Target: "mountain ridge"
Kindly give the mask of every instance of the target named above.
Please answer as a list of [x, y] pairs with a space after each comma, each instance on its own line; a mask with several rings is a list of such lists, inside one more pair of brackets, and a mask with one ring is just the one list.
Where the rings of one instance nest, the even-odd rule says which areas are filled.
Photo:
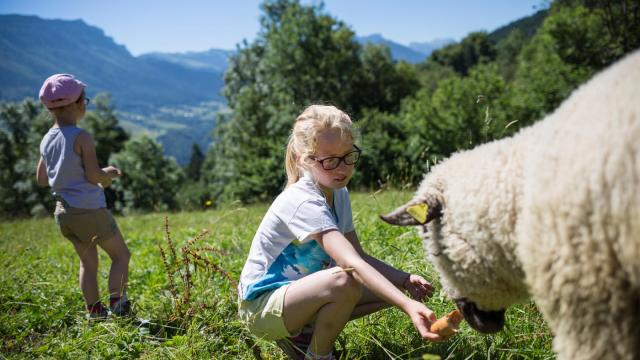
[[139, 55], [138, 58], [145, 59], [153, 59], [160, 60], [180, 65], [188, 68], [209, 71], [216, 73], [224, 73], [229, 63], [229, 58], [237, 52], [234, 50], [229, 50], [213, 48], [203, 51], [171, 52], [152, 52]]
[[420, 52], [424, 54], [428, 57], [434, 51], [438, 49], [448, 45], [456, 41], [452, 38], [439, 38], [430, 41], [424, 42], [410, 42], [408, 47], [416, 51]]
[[158, 103], [180, 105], [212, 100], [223, 101], [219, 91], [222, 86], [222, 74], [186, 68], [178, 65], [153, 59], [142, 59], [132, 56], [125, 46], [118, 44], [101, 29], [87, 24], [81, 20], [55, 20], [43, 19], [36, 16], [16, 15], [0, 15], [0, 20], [3, 25], [0, 29], [0, 98], [4, 100], [15, 101], [28, 97], [35, 97], [43, 80], [53, 73], [72, 73], [89, 85], [89, 92], [110, 92], [116, 104], [126, 109], [142, 107]]
[[[397, 61], [405, 61], [414, 64], [424, 61], [431, 53], [431, 52], [452, 42], [453, 42], [453, 39], [444, 39], [448, 40], [442, 43], [430, 41], [430, 42], [415, 43], [414, 47], [404, 45], [386, 38], [381, 33], [375, 33], [363, 36], [356, 36], [357, 41], [362, 44], [370, 43], [378, 45], [382, 44], [388, 46], [390, 50], [393, 59]], [[422, 48], [427, 51], [419, 50]]]

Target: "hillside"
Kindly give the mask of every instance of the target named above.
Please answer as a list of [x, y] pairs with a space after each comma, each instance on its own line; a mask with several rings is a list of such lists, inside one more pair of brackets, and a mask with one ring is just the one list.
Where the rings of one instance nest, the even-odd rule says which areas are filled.
[[533, 36], [537, 30], [542, 24], [548, 13], [548, 9], [544, 9], [539, 11], [532, 15], [514, 21], [493, 31], [489, 34], [489, 38], [496, 43], [505, 38], [513, 31], [517, 29], [521, 31], [525, 38], [529, 38]]
[[455, 40], [451, 38], [444, 38], [440, 39], [436, 39], [431, 41], [425, 42], [411, 42], [408, 47], [413, 50], [421, 53], [428, 57], [432, 52], [438, 49], [450, 44], [454, 42]]
[[105, 91], [111, 93], [117, 106], [123, 109], [146, 108], [161, 105], [173, 105], [196, 104], [203, 101], [222, 100], [219, 90], [222, 85], [221, 73], [190, 69], [172, 63], [151, 58], [137, 58], [131, 55], [124, 46], [117, 44], [100, 29], [88, 25], [82, 21], [48, 20], [33, 16], [11, 15], [0, 15], [0, 21], [3, 25], [0, 29], [0, 97], [4, 100], [20, 100], [25, 97], [35, 96], [43, 80], [52, 73], [67, 72], [75, 74], [90, 86], [89, 91], [95, 93]]
[[370, 43], [375, 44], [382, 44], [388, 46], [391, 52], [392, 57], [396, 60], [401, 60], [415, 64], [424, 61], [429, 56], [432, 51], [444, 46], [453, 41], [450, 39], [445, 39], [441, 42], [437, 41], [432, 43], [413, 43], [413, 46], [406, 46], [385, 38], [380, 34], [373, 34], [366, 36], [360, 36], [356, 37], [357, 41], [362, 44]]
[[[235, 54], [236, 50], [211, 49], [203, 52], [169, 53], [155, 52], [140, 55], [139, 58], [144, 59], [152, 59], [161, 60], [179, 65], [188, 68], [224, 73], [228, 65], [229, 57]], [[356, 37], [356, 41], [363, 45], [369, 43], [378, 45], [380, 44], [388, 46], [394, 59], [398, 61], [406, 61], [410, 63], [417, 63], [423, 61], [434, 51], [455, 41], [449, 38], [445, 39], [438, 39], [428, 42], [414, 42], [407, 46], [401, 44], [385, 38], [380, 34], [371, 34], [373, 35], [361, 36]]]
[[233, 50], [211, 49], [210, 50], [199, 52], [190, 51], [185, 53], [173, 53], [153, 52], [140, 55], [139, 58], [144, 60], [151, 59], [161, 60], [167, 62], [179, 65], [186, 68], [200, 70], [210, 71], [216, 73], [223, 74], [226, 70], [228, 66], [230, 57], [237, 52]]
[[125, 128], [135, 134], [144, 132], [159, 139], [164, 145], [166, 154], [173, 156], [181, 163], [188, 161], [192, 143], [197, 142], [204, 148], [208, 145], [215, 122], [215, 113], [225, 102], [219, 91], [223, 85], [222, 72], [207, 68], [186, 67], [181, 64], [149, 56], [134, 58], [124, 46], [116, 43], [101, 30], [82, 21], [50, 20], [33, 16], [11, 15], [0, 15], [0, 101], [19, 101], [27, 97], [36, 98], [43, 79], [54, 73], [73, 73], [88, 85], [87, 93], [90, 98], [101, 92], [108, 92]]

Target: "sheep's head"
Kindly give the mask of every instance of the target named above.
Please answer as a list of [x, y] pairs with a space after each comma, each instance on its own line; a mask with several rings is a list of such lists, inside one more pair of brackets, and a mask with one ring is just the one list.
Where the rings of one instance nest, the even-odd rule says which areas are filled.
[[522, 282], [524, 276], [518, 270], [518, 264], [512, 263], [513, 257], [505, 252], [504, 244], [495, 240], [494, 224], [483, 203], [486, 199], [486, 194], [469, 193], [470, 189], [457, 179], [453, 182], [446, 182], [432, 173], [423, 182], [414, 198], [390, 213], [380, 217], [388, 223], [403, 226], [418, 226], [429, 261], [433, 263], [439, 274], [444, 288], [450, 298], [454, 300], [470, 326], [483, 333], [495, 333], [503, 327], [505, 310], [509, 305], [527, 298], [526, 287]]

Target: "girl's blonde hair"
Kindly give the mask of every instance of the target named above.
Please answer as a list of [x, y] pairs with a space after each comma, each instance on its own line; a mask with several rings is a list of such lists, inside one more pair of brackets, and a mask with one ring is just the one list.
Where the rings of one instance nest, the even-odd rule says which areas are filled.
[[290, 135], [286, 151], [285, 161], [285, 165], [287, 176], [287, 186], [294, 184], [299, 180], [305, 168], [301, 168], [302, 164], [310, 165], [311, 161], [310, 157], [315, 154], [317, 143], [317, 139], [319, 134], [329, 130], [339, 130], [343, 139], [354, 142], [356, 137], [352, 122], [348, 115], [334, 106], [318, 105], [311, 105], [304, 110], [297, 118]]

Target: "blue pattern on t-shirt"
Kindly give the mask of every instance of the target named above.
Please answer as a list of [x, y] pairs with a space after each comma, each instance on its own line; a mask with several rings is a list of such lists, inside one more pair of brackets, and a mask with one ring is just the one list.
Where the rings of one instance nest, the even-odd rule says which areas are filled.
[[272, 264], [263, 278], [248, 287], [243, 300], [253, 300], [265, 292], [282, 286], [307, 275], [329, 267], [332, 260], [329, 256], [316, 241], [311, 240], [307, 242], [302, 243], [295, 241], [288, 245]]

